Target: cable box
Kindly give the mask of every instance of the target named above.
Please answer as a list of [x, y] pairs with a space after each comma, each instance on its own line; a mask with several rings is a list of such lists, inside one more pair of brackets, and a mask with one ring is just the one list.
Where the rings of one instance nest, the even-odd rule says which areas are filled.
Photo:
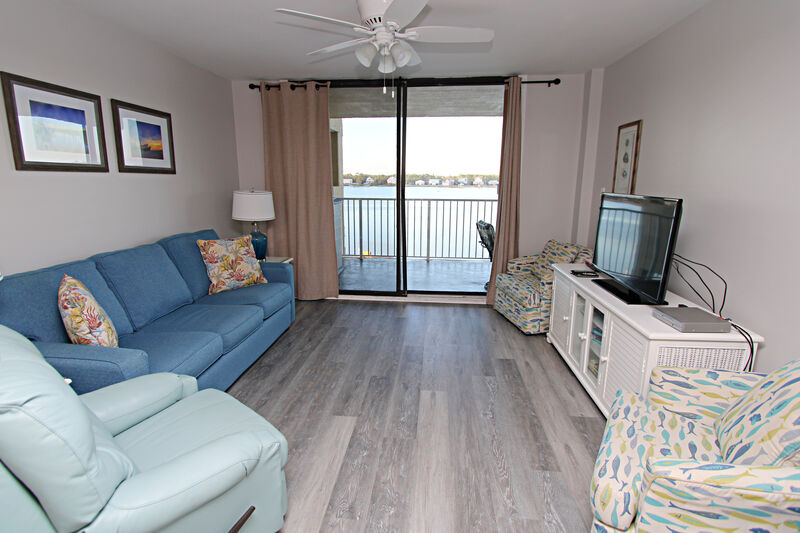
[[694, 307], [660, 307], [653, 309], [653, 316], [677, 330], [684, 333], [726, 333], [730, 332], [731, 326], [729, 321], [720, 318], [702, 309]]

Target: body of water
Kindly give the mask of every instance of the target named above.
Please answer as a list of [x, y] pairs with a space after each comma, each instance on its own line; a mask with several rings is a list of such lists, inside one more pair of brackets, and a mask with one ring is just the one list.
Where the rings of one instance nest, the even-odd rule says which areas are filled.
[[[406, 186], [406, 199], [474, 199], [497, 200], [497, 187], [490, 187], [465, 186], [459, 187], [453, 186], [449, 187], [429, 186]], [[344, 186], [344, 198], [396, 198], [396, 188], [393, 186]]]
[[[495, 224], [497, 208], [497, 187], [468, 187], [406, 186], [406, 224], [407, 252], [409, 257], [441, 258], [488, 259], [488, 254], [480, 245], [475, 222], [482, 220]], [[345, 186], [342, 207], [342, 238], [345, 255], [358, 255], [362, 249], [365, 255], [389, 257], [396, 255], [396, 188], [383, 186]]]

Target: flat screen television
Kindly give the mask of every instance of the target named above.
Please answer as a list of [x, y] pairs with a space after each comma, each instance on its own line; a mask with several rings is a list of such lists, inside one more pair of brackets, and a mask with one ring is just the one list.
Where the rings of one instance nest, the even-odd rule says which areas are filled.
[[594, 281], [630, 304], [664, 304], [669, 274], [682, 211], [682, 199], [604, 193], [601, 200], [594, 256], [590, 267], [610, 277]]

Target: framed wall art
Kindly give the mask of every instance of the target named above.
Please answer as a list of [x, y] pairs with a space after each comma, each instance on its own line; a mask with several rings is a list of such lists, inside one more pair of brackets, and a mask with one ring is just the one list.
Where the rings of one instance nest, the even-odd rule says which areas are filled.
[[100, 96], [8, 73], [2, 71], [1, 78], [13, 156], [16, 170], [83, 171], [108, 172], [108, 167]]
[[642, 127], [642, 119], [619, 126], [618, 131], [613, 185], [611, 192], [625, 194], [634, 194], [636, 176], [638, 165], [638, 159], [640, 142]]
[[176, 174], [171, 114], [112, 99], [111, 103], [119, 172], [160, 173]]

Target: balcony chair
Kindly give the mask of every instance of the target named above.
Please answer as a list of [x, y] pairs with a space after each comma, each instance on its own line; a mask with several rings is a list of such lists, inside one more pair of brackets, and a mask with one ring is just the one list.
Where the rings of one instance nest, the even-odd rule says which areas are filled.
[[546, 333], [549, 329], [552, 295], [553, 263], [579, 263], [592, 259], [592, 249], [579, 245], [549, 240], [541, 253], [510, 260], [507, 265], [507, 272], [497, 276], [494, 308], [525, 334]]
[[591, 482], [591, 501], [594, 517], [592, 532], [597, 533], [648, 531], [797, 531], [800, 524], [800, 360], [796, 360], [768, 375], [703, 369], [657, 368], [653, 371], [646, 400], [628, 391], [619, 391], [610, 411]]
[[493, 260], [493, 256], [495, 241], [495, 229], [493, 225], [487, 222], [481, 220], [481, 221], [476, 222], [477, 231], [480, 239], [481, 246], [487, 250], [491, 262]]
[[149, 532], [228, 531], [241, 524], [240, 532], [273, 532], [281, 528], [288, 503], [283, 469], [287, 458], [287, 440], [263, 418], [228, 395], [213, 388], [198, 392], [196, 378], [168, 373], [147, 374], [78, 396], [29, 340], [5, 326], [0, 326], [0, 524], [2, 532]]
[[[481, 220], [476, 223], [477, 230], [480, 240], [481, 246], [487, 250], [490, 262], [493, 260], [493, 256], [495, 243], [495, 230], [493, 225], [487, 222]], [[488, 290], [489, 281], [487, 281], [484, 286], [484, 290]]]

